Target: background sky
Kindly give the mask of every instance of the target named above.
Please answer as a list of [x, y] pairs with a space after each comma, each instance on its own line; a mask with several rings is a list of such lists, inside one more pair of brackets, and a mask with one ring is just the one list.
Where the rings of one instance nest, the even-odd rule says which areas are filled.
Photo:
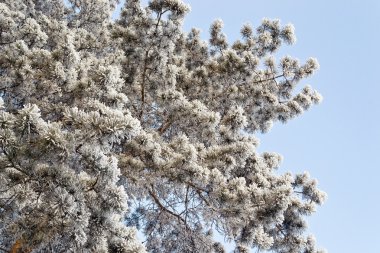
[[296, 28], [297, 44], [283, 47], [278, 56], [289, 55], [299, 58], [303, 63], [309, 57], [316, 57], [321, 65], [320, 70], [313, 77], [303, 81], [300, 85], [310, 84], [324, 96], [322, 104], [315, 106], [301, 116], [285, 124], [277, 123], [268, 134], [259, 135], [261, 142], [260, 151], [272, 151], [282, 154], [284, 158], [280, 171], [302, 172], [306, 170], [319, 181], [319, 188], [328, 193], [328, 199], [309, 220], [309, 231], [316, 236], [318, 245], [332, 253], [380, 253], [380, 168], [378, 160], [380, 156], [380, 85], [379, 81], [380, 69], [380, 51], [379, 47], [380, 33], [380, 0], [320, 0], [316, 1], [298, 0], [235, 0], [231, 1], [211, 0], [184, 0], [191, 5], [192, 10], [185, 20], [184, 30], [188, 31], [192, 27], [201, 28], [203, 38], [208, 39], [209, 26], [214, 19], [221, 18], [225, 25], [224, 31], [231, 42], [238, 39], [241, 25], [248, 22], [257, 27], [263, 17], [280, 19], [283, 24], [292, 23]]

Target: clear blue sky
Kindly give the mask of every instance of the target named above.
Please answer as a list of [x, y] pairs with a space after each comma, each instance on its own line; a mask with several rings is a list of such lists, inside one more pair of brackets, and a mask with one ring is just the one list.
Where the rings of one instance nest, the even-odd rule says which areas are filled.
[[187, 0], [192, 9], [185, 22], [185, 31], [194, 26], [203, 30], [203, 37], [208, 38], [208, 31], [210, 23], [217, 18], [221, 18], [225, 25], [225, 32], [231, 42], [239, 37], [239, 30], [242, 24], [249, 22], [256, 27], [264, 17], [281, 19], [282, 24], [293, 23], [296, 29], [297, 45], [284, 47], [277, 55], [281, 56], [287, 54], [294, 56], [303, 61], [312, 56], [318, 59], [321, 67], [314, 77], [304, 81], [303, 84], [310, 84], [322, 93], [324, 100], [322, 104], [314, 107], [300, 117], [285, 124], [276, 124], [269, 133], [259, 136], [261, 140], [260, 151], [275, 151], [285, 156], [281, 171], [301, 172], [307, 170], [319, 181], [320, 188], [328, 193], [328, 200], [309, 220], [309, 231], [316, 236], [318, 245], [332, 253], [380, 253], [380, 170], [379, 162], [380, 154], [380, 85], [378, 76], [380, 72], [380, 0], [320, 0], [316, 1], [300, 0]]

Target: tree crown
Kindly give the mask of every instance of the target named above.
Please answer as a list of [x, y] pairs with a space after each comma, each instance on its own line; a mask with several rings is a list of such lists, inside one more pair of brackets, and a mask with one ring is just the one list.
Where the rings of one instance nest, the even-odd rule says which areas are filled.
[[[0, 246], [7, 250], [27, 252], [184, 252], [224, 252], [223, 246], [213, 239], [212, 232], [217, 230], [236, 243], [236, 252], [246, 252], [252, 247], [280, 252], [315, 252], [314, 239], [303, 235], [306, 228], [305, 215], [310, 215], [325, 197], [307, 173], [298, 175], [275, 173], [282, 157], [275, 153], [258, 153], [255, 131], [267, 132], [275, 121], [286, 122], [321, 100], [319, 93], [307, 86], [294, 95], [294, 89], [301, 80], [313, 74], [318, 67], [317, 61], [311, 58], [302, 64], [296, 59], [288, 56], [276, 61], [272, 54], [284, 43], [291, 44], [295, 42], [293, 25], [282, 26], [279, 21], [266, 19], [255, 29], [247, 24], [241, 30], [242, 39], [230, 45], [222, 31], [223, 23], [219, 19], [211, 25], [209, 42], [202, 41], [199, 30], [193, 29], [187, 33], [182, 30], [182, 22], [190, 7], [179, 0], [151, 0], [146, 8], [137, 0], [127, 0], [118, 19], [114, 21], [110, 16], [118, 1], [111, 0], [0, 0], [0, 90], [1, 94], [0, 131]], [[144, 244], [136, 240], [135, 227], [143, 232], [146, 240]]]

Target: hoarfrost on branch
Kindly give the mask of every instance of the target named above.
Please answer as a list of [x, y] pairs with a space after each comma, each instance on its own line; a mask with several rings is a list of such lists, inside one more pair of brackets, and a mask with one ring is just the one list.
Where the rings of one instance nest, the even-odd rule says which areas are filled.
[[[211, 25], [209, 42], [202, 41], [199, 30], [193, 29], [187, 33], [182, 30], [182, 22], [190, 7], [179, 0], [151, 0], [146, 8], [137, 0], [127, 0], [117, 20], [112, 20], [111, 15], [118, 0], [0, 0], [0, 88], [1, 101], [0, 120], [0, 247], [3, 251], [26, 252], [224, 252], [223, 245], [215, 241], [212, 234], [215, 229], [236, 243], [235, 252], [248, 252], [249, 248], [268, 249], [277, 252], [318, 252], [312, 237], [304, 235], [306, 224], [303, 216], [310, 215], [325, 197], [308, 174], [292, 175], [275, 173], [282, 157], [275, 153], [258, 153], [255, 132], [267, 132], [275, 121], [286, 122], [320, 101], [322, 97], [308, 85], [297, 94], [293, 90], [301, 80], [313, 74], [319, 65], [313, 57], [303, 63], [289, 56], [276, 60], [272, 54], [284, 43], [295, 43], [294, 28], [290, 25], [282, 26], [279, 21], [266, 19], [256, 28], [245, 24], [241, 30], [242, 39], [230, 45], [222, 31], [223, 23], [219, 19]], [[145, 242], [140, 242], [136, 236], [136, 228], [144, 233]]]

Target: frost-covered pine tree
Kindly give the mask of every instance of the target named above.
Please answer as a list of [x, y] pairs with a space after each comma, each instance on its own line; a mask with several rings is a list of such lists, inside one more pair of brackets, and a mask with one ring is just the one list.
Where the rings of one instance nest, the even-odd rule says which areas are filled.
[[[198, 30], [194, 29], [187, 33], [182, 30], [183, 18], [190, 8], [180, 0], [151, 0], [147, 7], [142, 7], [139, 0], [127, 0], [117, 21], [110, 18], [118, 0], [0, 0], [0, 251], [9, 252], [213, 252], [224, 252], [223, 245], [213, 240], [212, 231], [218, 231], [237, 244], [235, 252], [248, 252], [250, 248], [267, 249], [276, 252], [316, 253], [313, 237], [304, 235], [306, 224], [303, 216], [310, 215], [325, 197], [308, 174], [292, 175], [275, 173], [282, 157], [275, 153], [258, 153], [255, 132], [267, 132], [275, 121], [286, 122], [320, 101], [321, 95], [306, 85], [299, 94], [294, 92], [295, 85], [318, 69], [316, 59], [310, 59], [302, 64], [290, 56], [275, 61], [273, 54], [283, 43], [292, 44], [295, 39], [292, 25], [281, 26], [278, 20], [265, 20], [255, 29], [248, 25], [241, 29], [242, 39], [230, 45], [222, 31], [222, 21], [211, 24], [209, 42], [202, 41]], [[141, 243], [136, 236], [136, 228], [144, 234]]]

